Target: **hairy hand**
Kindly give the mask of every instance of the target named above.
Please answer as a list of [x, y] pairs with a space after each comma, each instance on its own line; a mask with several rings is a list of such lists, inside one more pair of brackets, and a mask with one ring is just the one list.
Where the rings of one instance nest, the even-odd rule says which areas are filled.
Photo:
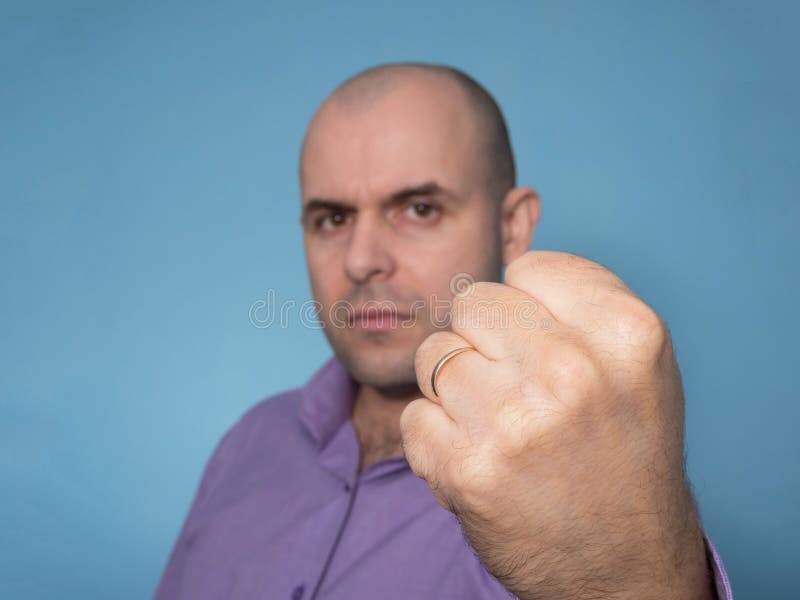
[[[400, 417], [404, 451], [414, 472], [427, 481], [439, 503], [457, 515], [468, 540], [490, 572], [519, 598], [710, 598], [711, 593], [701, 532], [684, 471], [683, 450], [684, 407], [681, 380], [667, 328], [658, 315], [607, 268], [574, 254], [532, 250], [507, 266], [506, 284], [478, 283], [455, 298], [451, 313], [452, 331], [434, 333], [419, 348], [416, 358], [417, 380], [425, 397], [411, 402]], [[435, 395], [430, 382], [435, 363], [450, 350], [465, 346], [475, 349], [455, 355], [438, 371]]]

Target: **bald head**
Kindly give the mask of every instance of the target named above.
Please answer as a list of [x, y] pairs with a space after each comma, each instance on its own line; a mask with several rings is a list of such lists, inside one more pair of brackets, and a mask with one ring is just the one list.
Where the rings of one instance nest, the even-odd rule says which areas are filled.
[[415, 85], [429, 86], [443, 90], [447, 98], [464, 107], [477, 133], [475, 139], [477, 154], [480, 158], [487, 194], [493, 200], [500, 202], [507, 191], [514, 187], [516, 178], [514, 160], [507, 127], [500, 108], [488, 91], [467, 74], [450, 66], [424, 63], [391, 63], [372, 67], [355, 75], [339, 85], [321, 105], [308, 128], [301, 153], [301, 181], [303, 174], [305, 149], [319, 115], [330, 108], [352, 112], [368, 110], [404, 86]]

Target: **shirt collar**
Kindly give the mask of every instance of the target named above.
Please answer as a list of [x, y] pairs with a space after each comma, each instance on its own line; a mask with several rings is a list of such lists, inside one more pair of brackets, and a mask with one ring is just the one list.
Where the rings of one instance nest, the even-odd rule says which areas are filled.
[[357, 384], [352, 378], [344, 365], [334, 356], [321, 366], [301, 389], [300, 408], [300, 419], [315, 439], [320, 449], [328, 443], [333, 435], [351, 416]]

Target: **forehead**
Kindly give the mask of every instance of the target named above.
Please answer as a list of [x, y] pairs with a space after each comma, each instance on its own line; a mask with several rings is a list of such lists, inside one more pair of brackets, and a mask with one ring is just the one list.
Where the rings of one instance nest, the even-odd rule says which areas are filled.
[[332, 100], [325, 103], [310, 124], [301, 163], [301, 185], [304, 200], [311, 197], [325, 197], [357, 202], [369, 202], [411, 185], [433, 181], [459, 194], [467, 195], [480, 180], [480, 155], [478, 126], [463, 92], [454, 82], [432, 84], [423, 82], [398, 86], [368, 105], [346, 105]]

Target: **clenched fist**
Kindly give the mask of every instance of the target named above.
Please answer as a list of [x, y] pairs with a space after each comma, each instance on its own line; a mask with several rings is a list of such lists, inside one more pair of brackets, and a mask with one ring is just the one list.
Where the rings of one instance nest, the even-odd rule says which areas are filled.
[[[427, 481], [438, 502], [457, 516], [468, 540], [489, 571], [521, 599], [634, 598], [713, 598], [702, 534], [684, 470], [683, 443], [684, 405], [681, 380], [667, 328], [657, 314], [608, 269], [583, 257], [561, 252], [530, 251], [507, 266], [506, 284], [477, 283], [454, 299], [450, 331], [432, 334], [420, 347], [415, 358], [418, 383], [425, 397], [411, 402], [400, 417], [404, 452], [414, 472]], [[446, 361], [436, 373], [434, 393], [431, 378], [435, 366], [451, 349], [472, 347]]]

